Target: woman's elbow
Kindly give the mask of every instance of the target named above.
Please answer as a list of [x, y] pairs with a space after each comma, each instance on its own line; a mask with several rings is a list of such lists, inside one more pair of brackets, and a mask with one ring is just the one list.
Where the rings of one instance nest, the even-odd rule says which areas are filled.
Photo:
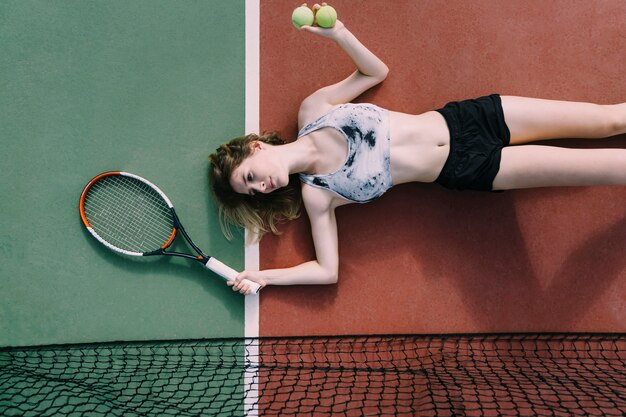
[[384, 81], [387, 77], [389, 73], [389, 67], [385, 64], [381, 62], [381, 65], [379, 69], [376, 74], [375, 78], [376, 78], [378, 82], [380, 82]]
[[383, 64], [382, 76], [382, 80], [386, 79], [388, 75], [390, 70], [388, 66], [385, 64]]
[[332, 270], [324, 269], [322, 274], [318, 277], [318, 283], [321, 285], [332, 285], [337, 283], [338, 281], [338, 273], [336, 270]]
[[385, 65], [383, 64], [382, 68], [372, 77], [375, 81], [375, 85], [382, 83], [387, 77], [389, 73], [389, 68]]
[[328, 271], [325, 275], [324, 273], [323, 283], [321, 284], [327, 285], [331, 285], [336, 284], [339, 279], [339, 274], [335, 271]]
[[366, 74], [367, 73], [360, 73], [369, 77], [369, 79], [373, 82], [372, 85], [375, 85], [380, 83], [384, 81], [387, 77], [389, 73], [389, 68], [383, 63], [381, 63], [380, 68], [379, 66], [376, 70]]

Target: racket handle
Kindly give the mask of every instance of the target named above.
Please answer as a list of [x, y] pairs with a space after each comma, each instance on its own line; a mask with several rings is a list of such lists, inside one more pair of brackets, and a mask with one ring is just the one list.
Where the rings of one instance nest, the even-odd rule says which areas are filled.
[[[235, 279], [239, 273], [237, 271], [216, 259], [216, 258], [211, 257], [205, 265], [207, 268], [221, 276], [227, 280], [231, 281]], [[248, 280], [244, 280], [243, 282], [249, 285], [253, 293], [258, 293], [261, 287], [258, 283]]]

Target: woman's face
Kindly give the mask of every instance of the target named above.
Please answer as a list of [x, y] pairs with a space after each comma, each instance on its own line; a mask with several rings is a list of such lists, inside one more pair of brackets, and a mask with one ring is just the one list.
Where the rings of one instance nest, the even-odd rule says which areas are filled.
[[261, 142], [252, 142], [252, 154], [242, 161], [242, 163], [234, 170], [230, 179], [230, 184], [237, 193], [253, 195], [256, 193], [269, 193], [288, 184], [289, 180], [288, 174], [282, 166], [277, 163], [276, 158], [272, 158], [270, 150], [271, 146]]

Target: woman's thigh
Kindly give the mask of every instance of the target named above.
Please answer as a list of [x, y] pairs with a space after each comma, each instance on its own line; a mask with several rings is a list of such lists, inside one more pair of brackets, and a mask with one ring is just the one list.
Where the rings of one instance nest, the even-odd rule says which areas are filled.
[[537, 145], [524, 145], [518, 146], [505, 147], [502, 151], [499, 171], [493, 182], [493, 190], [499, 190], [540, 187], [561, 186], [624, 185], [626, 185], [626, 149], [574, 149]]
[[521, 144], [539, 140], [561, 138], [600, 138], [622, 133], [626, 119], [626, 103], [618, 105], [602, 105], [590, 103], [539, 99], [511, 96], [501, 96], [502, 102], [504, 117], [511, 134], [511, 145]]

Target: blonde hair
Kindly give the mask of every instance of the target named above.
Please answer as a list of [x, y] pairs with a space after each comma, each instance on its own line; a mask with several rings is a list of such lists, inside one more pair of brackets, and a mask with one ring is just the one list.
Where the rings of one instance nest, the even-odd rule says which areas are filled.
[[218, 203], [220, 225], [223, 233], [229, 240], [233, 237], [231, 225], [247, 229], [251, 232], [250, 241], [259, 240], [266, 233], [280, 234], [278, 224], [286, 220], [291, 220], [299, 217], [301, 204], [300, 181], [296, 173], [290, 176], [289, 184], [268, 194], [258, 193], [251, 195], [237, 193], [232, 187], [230, 181], [233, 172], [252, 152], [251, 144], [255, 141], [260, 141], [273, 145], [281, 145], [285, 143], [274, 131], [261, 135], [251, 134], [236, 138], [216, 149], [215, 153], [209, 155], [210, 165], [209, 182]]

